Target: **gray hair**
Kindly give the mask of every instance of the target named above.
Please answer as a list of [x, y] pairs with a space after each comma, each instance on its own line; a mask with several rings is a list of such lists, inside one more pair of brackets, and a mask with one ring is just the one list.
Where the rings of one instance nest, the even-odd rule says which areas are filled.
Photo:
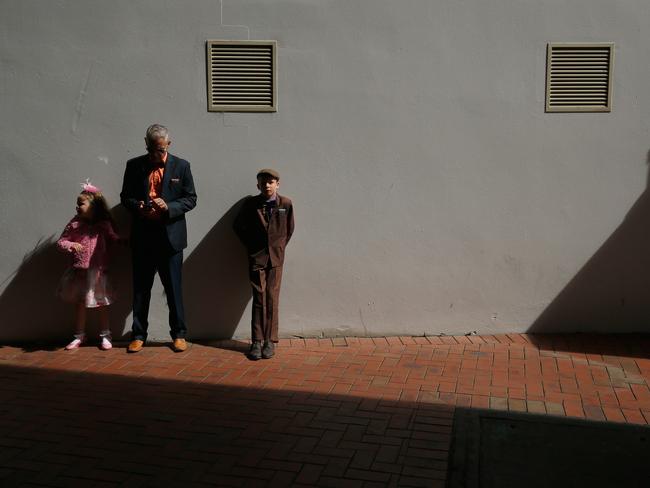
[[162, 138], [166, 141], [169, 140], [169, 133], [168, 129], [164, 126], [159, 124], [153, 124], [148, 127], [146, 134], [146, 141], [155, 141], [158, 139]]

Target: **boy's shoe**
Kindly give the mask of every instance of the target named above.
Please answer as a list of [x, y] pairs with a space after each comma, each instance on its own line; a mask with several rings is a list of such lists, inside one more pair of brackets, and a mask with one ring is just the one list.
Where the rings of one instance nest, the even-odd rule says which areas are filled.
[[261, 353], [261, 357], [264, 359], [269, 359], [273, 357], [275, 353], [274, 354], [274, 349], [275, 347], [273, 342], [269, 341], [264, 343]]
[[134, 353], [138, 352], [142, 350], [144, 345], [144, 341], [136, 339], [131, 341], [127, 349], [128, 353]]
[[185, 339], [183, 338], [175, 338], [173, 342], [173, 350], [176, 352], [182, 352], [186, 350], [187, 348], [187, 343]]
[[262, 345], [261, 341], [254, 341], [251, 346], [248, 354], [248, 358], [252, 360], [258, 360], [262, 358]]
[[109, 337], [107, 336], [103, 336], [101, 339], [101, 343], [100, 348], [103, 350], [108, 350], [112, 349], [112, 344]]
[[79, 348], [85, 341], [85, 336], [81, 335], [82, 336], [75, 336], [75, 337], [67, 346], [66, 344], [65, 350], [73, 350]]

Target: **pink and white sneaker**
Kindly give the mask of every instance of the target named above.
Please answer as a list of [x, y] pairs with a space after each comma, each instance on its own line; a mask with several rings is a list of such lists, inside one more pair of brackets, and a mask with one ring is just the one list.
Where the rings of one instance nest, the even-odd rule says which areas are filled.
[[85, 336], [81, 335], [82, 336], [75, 336], [75, 337], [65, 348], [65, 350], [73, 350], [79, 348], [85, 341]]
[[101, 343], [100, 348], [103, 350], [109, 350], [113, 347], [109, 336], [103, 336], [101, 340]]

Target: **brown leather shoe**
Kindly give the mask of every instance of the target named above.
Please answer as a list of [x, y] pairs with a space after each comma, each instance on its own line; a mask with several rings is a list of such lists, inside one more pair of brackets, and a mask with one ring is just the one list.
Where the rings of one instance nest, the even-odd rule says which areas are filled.
[[144, 346], [144, 342], [141, 340], [136, 339], [131, 341], [127, 349], [128, 353], [134, 353], [138, 352], [142, 350]]
[[175, 352], [182, 352], [186, 350], [187, 348], [187, 344], [184, 338], [178, 338], [173, 340], [173, 348]]

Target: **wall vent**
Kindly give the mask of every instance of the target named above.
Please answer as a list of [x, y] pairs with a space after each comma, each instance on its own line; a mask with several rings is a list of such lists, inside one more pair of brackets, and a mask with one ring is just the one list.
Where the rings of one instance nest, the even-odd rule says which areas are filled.
[[549, 43], [547, 47], [546, 112], [610, 112], [612, 97], [612, 72], [614, 52], [614, 43]]
[[208, 110], [216, 112], [277, 112], [277, 88], [276, 84], [277, 56], [277, 48], [276, 41], [243, 41], [207, 40], [207, 49]]

